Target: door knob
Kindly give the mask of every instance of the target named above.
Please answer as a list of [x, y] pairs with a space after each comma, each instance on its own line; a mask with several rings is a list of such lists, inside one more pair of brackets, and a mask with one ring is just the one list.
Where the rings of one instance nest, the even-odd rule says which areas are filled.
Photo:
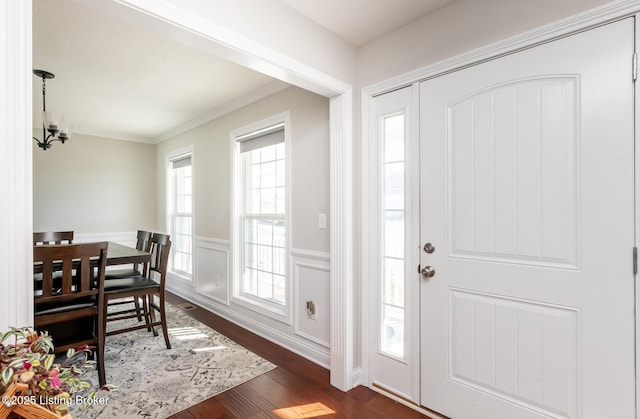
[[427, 265], [422, 268], [421, 273], [424, 278], [430, 278], [434, 276], [435, 274], [435, 269], [431, 266]]

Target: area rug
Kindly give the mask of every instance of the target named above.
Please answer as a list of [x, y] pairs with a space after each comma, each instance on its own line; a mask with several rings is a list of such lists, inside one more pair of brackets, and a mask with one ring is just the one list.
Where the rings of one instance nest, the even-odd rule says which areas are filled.
[[[145, 329], [107, 337], [105, 348], [105, 366], [107, 382], [118, 387], [116, 392], [99, 392], [97, 401], [105, 404], [94, 403], [83, 411], [83, 405], [73, 405], [70, 412], [74, 418], [165, 418], [226, 390], [271, 370], [276, 366], [267, 361], [184, 313], [180, 308], [167, 305], [167, 320], [172, 348], [167, 351], [161, 329], [156, 337]], [[94, 388], [98, 387], [97, 371], [92, 371], [82, 377], [91, 381]], [[108, 330], [122, 327], [123, 323], [133, 320], [124, 320], [108, 324]]]

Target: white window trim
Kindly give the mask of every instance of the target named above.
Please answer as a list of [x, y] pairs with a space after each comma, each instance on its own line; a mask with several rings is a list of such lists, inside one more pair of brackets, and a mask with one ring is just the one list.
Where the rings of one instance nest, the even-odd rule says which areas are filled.
[[[166, 230], [172, 236], [172, 242], [174, 237], [173, 224], [173, 211], [174, 201], [173, 190], [174, 186], [173, 183], [172, 160], [183, 155], [190, 155], [191, 159], [192, 173], [192, 177], [195, 169], [195, 159], [193, 151], [193, 145], [189, 145], [172, 151], [165, 154], [166, 189]], [[196, 218], [194, 201], [195, 191], [194, 185], [192, 182], [192, 210], [191, 214], [192, 220], [192, 242], [194, 245], [192, 249], [192, 274], [190, 275], [184, 272], [173, 270], [173, 258], [174, 246], [172, 246], [168, 269], [172, 277], [180, 279], [185, 281], [192, 282], [195, 277], [196, 258], [195, 251], [195, 222]]]
[[[290, 112], [287, 111], [244, 126], [230, 132], [231, 189], [231, 256], [230, 282], [232, 286], [232, 302], [262, 315], [286, 324], [291, 325], [292, 321], [293, 283], [292, 279], [291, 234], [292, 229], [291, 218], [291, 154], [291, 135]], [[262, 299], [242, 293], [242, 263], [243, 259], [242, 242], [242, 230], [240, 212], [243, 207], [242, 163], [237, 138], [277, 124], [284, 124], [285, 166], [285, 252], [286, 262], [285, 283], [286, 289], [284, 306], [270, 304]]]

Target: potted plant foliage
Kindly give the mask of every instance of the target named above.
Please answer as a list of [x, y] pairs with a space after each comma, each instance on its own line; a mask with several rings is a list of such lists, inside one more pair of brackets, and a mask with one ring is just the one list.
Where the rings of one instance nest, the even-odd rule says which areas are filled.
[[[92, 348], [85, 346], [68, 350], [64, 360], [55, 357], [52, 337], [46, 332], [36, 333], [31, 327], [12, 328], [0, 336], [0, 394], [2, 398], [0, 405], [0, 419], [4, 419], [11, 414], [29, 418], [70, 418], [69, 409], [74, 402], [74, 396], [91, 388], [91, 382], [81, 379], [89, 367], [93, 368], [94, 361], [87, 360]], [[96, 399], [97, 389], [87, 395], [84, 399]], [[106, 385], [98, 390], [111, 390], [114, 386]], [[83, 402], [83, 409], [89, 405]]]

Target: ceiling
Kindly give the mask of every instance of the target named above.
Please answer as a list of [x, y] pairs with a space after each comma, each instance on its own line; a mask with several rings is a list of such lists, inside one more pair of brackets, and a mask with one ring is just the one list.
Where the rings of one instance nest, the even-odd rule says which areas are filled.
[[[156, 143], [171, 134], [212, 118], [231, 103], [248, 103], [286, 87], [284, 83], [143, 28], [75, 0], [33, 0], [33, 68], [54, 72], [55, 78], [47, 81], [46, 109], [64, 115], [73, 125], [73, 132], [111, 138]], [[354, 46], [359, 46], [453, 1], [449, 0], [280, 0]], [[33, 76], [34, 127], [41, 126], [42, 94], [42, 80]]]
[[438, 9], [453, 2], [455, 0], [280, 0], [353, 45], [360, 46], [378, 37], [394, 30], [420, 17], [433, 12]]

